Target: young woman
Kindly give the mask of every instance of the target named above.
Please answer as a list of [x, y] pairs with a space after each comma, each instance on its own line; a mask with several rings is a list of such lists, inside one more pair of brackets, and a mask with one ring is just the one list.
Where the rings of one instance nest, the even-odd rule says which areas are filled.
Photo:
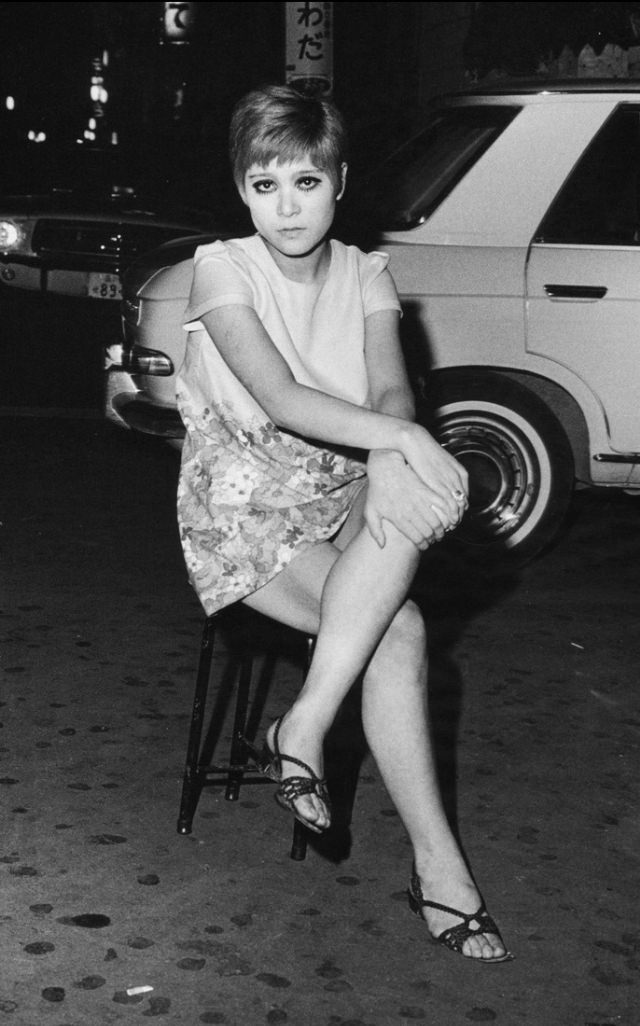
[[328, 101], [302, 96], [287, 86], [273, 86], [250, 93], [237, 106], [231, 122], [230, 147], [234, 178], [257, 232], [252, 236], [200, 247], [195, 255], [194, 280], [186, 317], [188, 348], [178, 385], [178, 402], [187, 430], [182, 459], [178, 503], [180, 531], [190, 579], [208, 615], [239, 599], [269, 617], [318, 636], [311, 668], [297, 700], [267, 731], [268, 770], [278, 784], [276, 800], [314, 831], [330, 826], [330, 804], [323, 777], [323, 740], [345, 695], [359, 676], [363, 679], [362, 717], [367, 740], [414, 847], [414, 868], [409, 890], [410, 907], [424, 918], [432, 936], [467, 957], [490, 963], [509, 958], [497, 928], [488, 915], [446, 820], [437, 787], [426, 718], [426, 640], [421, 614], [407, 597], [422, 551], [456, 527], [467, 505], [466, 471], [413, 419], [414, 407], [399, 344], [400, 306], [384, 253], [366, 253], [328, 238], [337, 204], [344, 192], [347, 172], [345, 131], [340, 115]]

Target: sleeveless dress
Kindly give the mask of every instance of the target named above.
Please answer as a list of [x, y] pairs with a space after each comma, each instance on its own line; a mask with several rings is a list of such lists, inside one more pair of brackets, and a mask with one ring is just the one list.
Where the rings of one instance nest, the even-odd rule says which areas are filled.
[[198, 318], [223, 305], [242, 304], [254, 309], [298, 382], [364, 407], [370, 404], [364, 350], [364, 318], [381, 309], [400, 309], [395, 287], [386, 267], [389, 257], [332, 241], [329, 272], [321, 288], [291, 281], [283, 275], [259, 235], [199, 247], [194, 257], [194, 278], [184, 323], [188, 333], [186, 355], [177, 379], [177, 403], [186, 428], [178, 487], [178, 525], [189, 578], [208, 616], [255, 591], [277, 575], [298, 553], [337, 534], [363, 482], [366, 455], [328, 447], [279, 429], [231, 371]]

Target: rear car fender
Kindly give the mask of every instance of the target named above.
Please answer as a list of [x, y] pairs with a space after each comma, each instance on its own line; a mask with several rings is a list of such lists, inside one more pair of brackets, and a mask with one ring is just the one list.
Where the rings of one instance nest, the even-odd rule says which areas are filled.
[[185, 307], [189, 297], [193, 276], [193, 259], [189, 258], [172, 265], [168, 265], [158, 268], [137, 291], [138, 297], [147, 301], [173, 301], [184, 300]]
[[183, 326], [185, 310], [188, 302], [193, 274], [193, 260], [185, 260], [176, 265], [159, 269], [137, 292], [137, 301], [139, 305], [138, 326], [136, 341], [138, 346], [159, 351], [169, 357], [177, 372], [183, 363], [186, 346], [186, 333]]

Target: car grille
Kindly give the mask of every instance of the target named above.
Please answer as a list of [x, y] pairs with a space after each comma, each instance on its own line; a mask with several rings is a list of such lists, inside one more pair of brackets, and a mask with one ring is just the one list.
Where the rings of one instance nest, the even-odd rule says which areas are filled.
[[98, 222], [44, 218], [38, 221], [33, 234], [32, 245], [34, 252], [44, 259], [55, 259], [57, 263], [70, 262], [76, 264], [80, 261], [97, 267], [108, 265], [120, 271], [127, 267], [138, 255], [176, 237], [189, 234], [189, 229], [171, 228], [129, 224], [118, 222]]

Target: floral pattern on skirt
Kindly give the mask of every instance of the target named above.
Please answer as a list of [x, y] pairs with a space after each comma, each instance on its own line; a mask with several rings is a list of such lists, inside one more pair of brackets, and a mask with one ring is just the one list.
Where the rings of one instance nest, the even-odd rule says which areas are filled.
[[187, 429], [183, 450], [178, 490], [178, 523], [189, 579], [208, 615], [256, 591], [281, 571], [298, 553], [335, 535], [346, 517], [365, 477], [364, 463], [352, 457], [316, 446], [256, 418], [242, 426], [230, 408], [194, 410], [183, 402], [180, 410]]

